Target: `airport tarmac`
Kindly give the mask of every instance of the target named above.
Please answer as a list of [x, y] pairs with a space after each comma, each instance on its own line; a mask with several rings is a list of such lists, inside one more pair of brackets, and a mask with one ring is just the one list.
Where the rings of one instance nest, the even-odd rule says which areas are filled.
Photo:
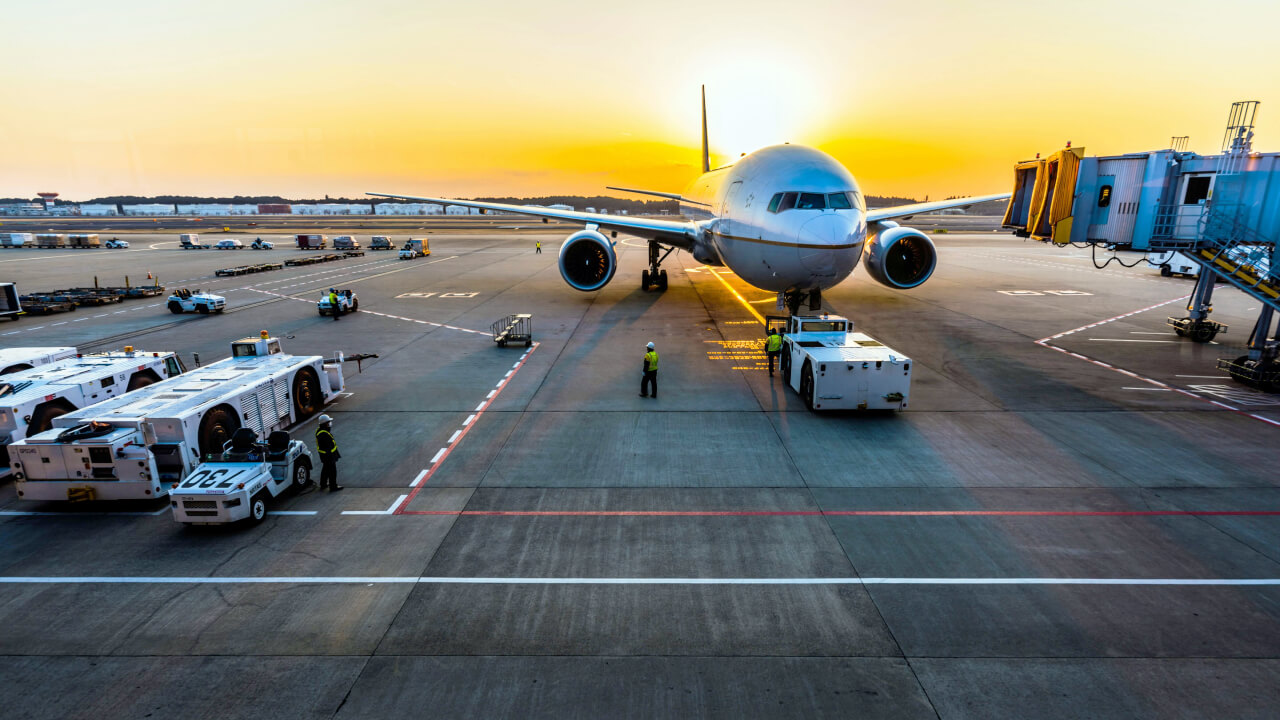
[[[671, 289], [659, 295], [638, 289], [647, 253], [641, 240], [621, 239], [619, 273], [605, 290], [587, 295], [566, 287], [555, 266], [564, 229], [503, 220], [502, 226], [432, 227], [430, 257], [401, 261], [391, 252], [255, 275], [213, 278], [216, 268], [299, 256], [303, 251], [178, 251], [174, 232], [118, 232], [131, 249], [0, 251], [0, 274], [25, 291], [158, 276], [162, 285], [213, 290], [228, 297], [225, 315], [169, 315], [159, 298], [0, 324], [0, 344], [178, 350], [188, 363], [225, 358], [230, 341], [268, 329], [297, 354], [378, 353], [359, 373], [348, 364], [346, 395], [331, 406], [345, 492], [286, 495], [259, 526], [182, 529], [163, 503], [122, 506], [19, 503], [10, 482], [0, 486], [0, 698], [8, 718], [180, 717], [599, 716], [1055, 718], [1274, 717], [1280, 694], [1280, 493], [1276, 481], [1280, 398], [1240, 387], [1213, 366], [1216, 358], [1240, 356], [1257, 304], [1227, 286], [1217, 289], [1214, 318], [1231, 329], [1208, 346], [1177, 338], [1163, 320], [1179, 313], [1194, 282], [1141, 267], [1094, 270], [1087, 250], [1053, 248], [986, 231], [938, 234], [939, 270], [923, 287], [902, 293], [877, 286], [861, 272], [825, 296], [827, 307], [915, 362], [909, 408], [901, 413], [815, 415], [761, 365], [759, 315], [774, 313], [773, 298], [680, 252], [667, 259]], [[517, 311], [534, 314], [534, 347], [495, 348], [488, 325]], [[354, 290], [361, 310], [338, 321], [317, 316], [313, 302], [328, 286]], [[640, 357], [651, 339], [661, 354], [660, 398], [638, 398]], [[314, 447], [312, 421], [292, 430]]]

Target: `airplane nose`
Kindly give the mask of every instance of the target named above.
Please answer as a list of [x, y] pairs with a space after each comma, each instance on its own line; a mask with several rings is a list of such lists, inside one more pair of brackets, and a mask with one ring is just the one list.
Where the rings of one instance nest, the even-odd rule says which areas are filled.
[[809, 220], [800, 227], [797, 239], [801, 261], [805, 268], [816, 276], [835, 276], [852, 268], [843, 256], [856, 252], [856, 248], [844, 248], [854, 242], [852, 235], [853, 226], [849, 219], [832, 213], [825, 213]]

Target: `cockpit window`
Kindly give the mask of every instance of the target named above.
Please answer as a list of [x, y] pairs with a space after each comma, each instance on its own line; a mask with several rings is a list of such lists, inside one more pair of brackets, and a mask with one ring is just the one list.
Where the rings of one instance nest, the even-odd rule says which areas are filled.
[[827, 196], [827, 203], [829, 208], [834, 209], [851, 209], [852, 205], [849, 197], [849, 193], [843, 192], [837, 193], [829, 193]]
[[773, 213], [778, 212], [778, 208], [782, 197], [782, 193], [776, 193], [771, 199], [768, 205], [768, 212]]
[[816, 193], [800, 193], [796, 205], [796, 209], [825, 209], [826, 205], [824, 194]]
[[781, 194], [781, 199], [777, 211], [782, 212], [791, 209], [795, 207], [797, 193], [793, 192], [786, 192]]

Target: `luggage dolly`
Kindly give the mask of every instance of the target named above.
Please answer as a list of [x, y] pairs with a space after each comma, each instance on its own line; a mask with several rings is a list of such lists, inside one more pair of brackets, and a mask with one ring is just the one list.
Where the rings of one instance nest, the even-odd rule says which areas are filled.
[[532, 343], [532, 314], [514, 314], [493, 323], [491, 327], [494, 342], [500, 347], [506, 347], [508, 343], [516, 343], [523, 342], [525, 347], [530, 347]]

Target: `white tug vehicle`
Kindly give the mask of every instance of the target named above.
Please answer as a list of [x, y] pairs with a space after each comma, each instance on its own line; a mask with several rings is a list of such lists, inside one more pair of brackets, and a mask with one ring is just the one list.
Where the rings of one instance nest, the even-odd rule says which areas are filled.
[[10, 348], [0, 348], [0, 375], [26, 370], [60, 360], [73, 357], [78, 353], [75, 347], [14, 347]]
[[172, 484], [170, 495], [174, 520], [184, 524], [224, 524], [248, 519], [256, 523], [266, 516], [267, 499], [278, 497], [290, 489], [301, 490], [311, 484], [312, 458], [304, 442], [291, 439], [287, 432], [278, 430], [268, 434], [266, 443], [260, 443], [258, 436], [252, 429], [243, 427], [236, 430], [219, 455], [211, 455], [183, 480]]
[[198, 312], [203, 314], [223, 312], [226, 304], [225, 297], [208, 293], [203, 293], [198, 289], [194, 291], [182, 289], [177, 291], [168, 298], [167, 307], [173, 314], [180, 314], [188, 312]]
[[[320, 316], [326, 316], [336, 314], [344, 315], [349, 313], [358, 311], [359, 304], [357, 296], [349, 289], [340, 291], [331, 289], [323, 293], [317, 304], [317, 309]], [[337, 296], [337, 305], [336, 312], [330, 300], [330, 292]]]
[[247, 428], [260, 438], [291, 426], [319, 412], [343, 391], [342, 353], [331, 359], [283, 354], [279, 340], [263, 331], [258, 339], [252, 337], [232, 342], [232, 357], [184, 373], [177, 378], [148, 386], [55, 418], [53, 428], [9, 445], [8, 453], [19, 500], [132, 500], [164, 497], [211, 454], [222, 452], [237, 430]]
[[907, 406], [910, 383], [911, 359], [864, 334], [853, 332], [853, 322], [838, 315], [770, 317], [767, 324], [782, 327], [783, 343], [780, 353], [780, 368], [783, 381], [797, 392], [810, 410], [901, 410]]

